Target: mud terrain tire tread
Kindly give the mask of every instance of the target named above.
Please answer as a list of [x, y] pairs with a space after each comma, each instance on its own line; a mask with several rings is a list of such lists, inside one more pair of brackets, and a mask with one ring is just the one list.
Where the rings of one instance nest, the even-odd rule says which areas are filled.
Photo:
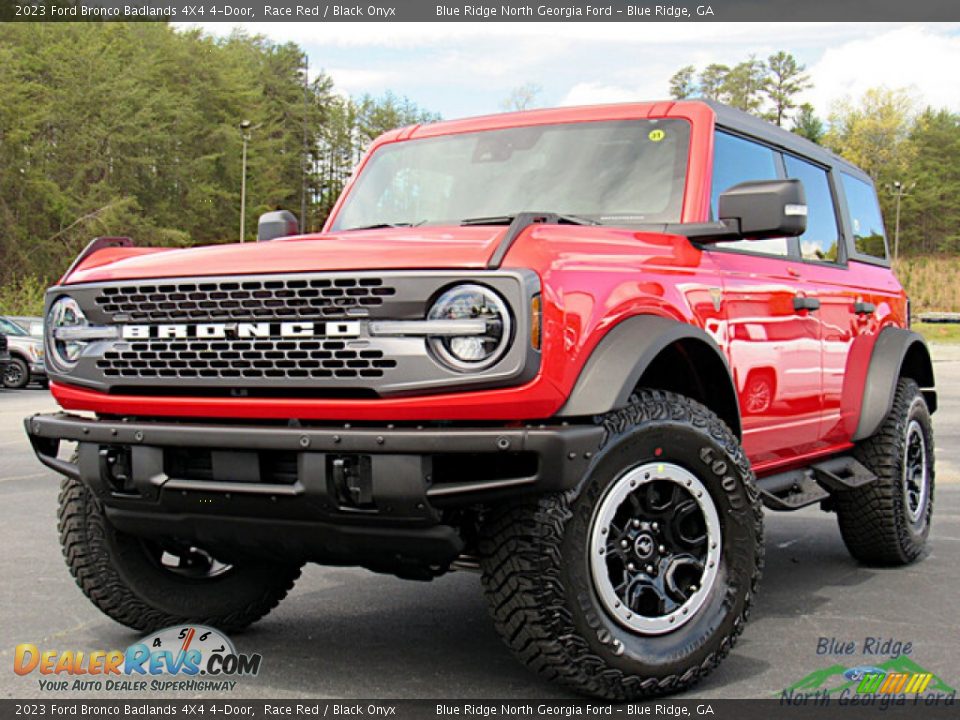
[[186, 622], [213, 626], [227, 632], [241, 629], [264, 617], [286, 596], [300, 574], [300, 567], [291, 567], [288, 573], [276, 572], [264, 579], [260, 594], [228, 613], [206, 614], [201, 611], [195, 617], [183, 617], [164, 612], [142, 600], [111, 561], [111, 552], [108, 546], [108, 535], [115, 532], [107, 523], [100, 503], [81, 481], [69, 478], [62, 478], [59, 496], [58, 530], [65, 561], [78, 586], [97, 608], [115, 621], [142, 632], [148, 632]]
[[[875, 434], [858, 444], [854, 453], [856, 459], [878, 476], [878, 480], [861, 488], [835, 494], [837, 515], [843, 541], [853, 557], [866, 565], [893, 566], [909, 564], [920, 558], [924, 551], [925, 537], [919, 540], [911, 535], [903, 510], [901, 470], [902, 445], [911, 408], [922, 395], [916, 382], [908, 378], [901, 378], [898, 382], [893, 404], [890, 411]], [[928, 529], [934, 501], [934, 468], [931, 462], [927, 515]], [[933, 457], [933, 434], [925, 432], [928, 454]], [[922, 416], [925, 420], [925, 430], [929, 430], [930, 422], [929, 414], [924, 403]]]
[[701, 663], [691, 665], [685, 671], [659, 678], [629, 674], [611, 666], [592, 650], [573, 623], [560, 571], [562, 557], [561, 542], [579, 490], [534, 498], [523, 504], [501, 508], [485, 520], [480, 548], [484, 593], [497, 630], [513, 653], [527, 666], [548, 680], [559, 682], [578, 693], [615, 700], [637, 699], [682, 691], [706, 676], [726, 657], [742, 632], [762, 573], [764, 558], [762, 505], [749, 464], [733, 432], [715, 413], [693, 400], [667, 391], [643, 390], [631, 398], [631, 405], [595, 419], [605, 430], [603, 448], [640, 423], [660, 419], [685, 422], [720, 441], [747, 481], [746, 491], [751, 501], [747, 511], [757, 539], [754, 570], [742, 610], [728, 635], [713, 641], [716, 646]]

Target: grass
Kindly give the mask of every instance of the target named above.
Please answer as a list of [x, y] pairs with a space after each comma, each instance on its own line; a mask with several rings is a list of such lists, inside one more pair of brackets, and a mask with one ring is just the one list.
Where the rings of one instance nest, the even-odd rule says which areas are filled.
[[898, 278], [911, 299], [914, 317], [924, 312], [960, 312], [960, 256], [926, 256], [913, 258], [903, 258], [896, 262], [894, 269]]
[[924, 323], [916, 322], [912, 324], [912, 329], [921, 334], [928, 342], [941, 344], [948, 343], [960, 343], [960, 324], [956, 323]]

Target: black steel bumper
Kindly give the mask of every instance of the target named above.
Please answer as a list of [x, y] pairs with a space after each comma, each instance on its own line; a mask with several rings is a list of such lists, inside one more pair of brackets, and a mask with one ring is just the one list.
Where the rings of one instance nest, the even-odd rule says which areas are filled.
[[[497, 502], [518, 494], [558, 491], [573, 487], [584, 475], [602, 439], [602, 429], [592, 426], [369, 428], [142, 422], [91, 419], [62, 413], [26, 418], [26, 431], [40, 461], [60, 473], [83, 481], [97, 494], [114, 526], [126, 532], [147, 536], [173, 536], [232, 551], [260, 552], [334, 564], [357, 564], [393, 570], [405, 563], [445, 566], [463, 549], [460, 535], [449, 522], [451, 511], [482, 503]], [[76, 461], [57, 457], [61, 440], [78, 442]]]

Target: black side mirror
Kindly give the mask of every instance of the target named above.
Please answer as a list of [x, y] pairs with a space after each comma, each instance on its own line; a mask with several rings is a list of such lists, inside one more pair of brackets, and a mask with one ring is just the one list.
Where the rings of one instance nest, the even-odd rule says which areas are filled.
[[298, 234], [299, 228], [298, 220], [294, 214], [286, 210], [280, 210], [262, 214], [259, 219], [257, 241], [267, 241], [279, 238]]
[[761, 239], [799, 236], [805, 232], [807, 221], [807, 207], [805, 194], [801, 181], [794, 179], [780, 180], [742, 182], [719, 195], [718, 212], [720, 221], [735, 228], [740, 236], [747, 239]]

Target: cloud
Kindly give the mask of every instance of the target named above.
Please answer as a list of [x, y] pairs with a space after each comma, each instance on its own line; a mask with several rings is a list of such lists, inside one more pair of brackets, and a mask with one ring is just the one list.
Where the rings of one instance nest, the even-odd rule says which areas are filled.
[[907, 26], [826, 49], [819, 61], [809, 67], [814, 86], [806, 95], [822, 114], [827, 114], [832, 104], [845, 96], [859, 97], [869, 87], [912, 88], [924, 103], [960, 111], [960, 88], [955, 75], [960, 65], [960, 37], [917, 26]]
[[449, 118], [495, 111], [513, 88], [532, 81], [544, 87], [540, 102], [547, 106], [657, 99], [667, 96], [669, 76], [688, 63], [701, 68], [712, 62], [734, 64], [753, 54], [762, 59], [780, 48], [793, 53], [806, 65], [816, 86], [805, 96], [825, 116], [833, 102], [849, 94], [859, 96], [866, 88], [883, 84], [889, 87], [913, 86], [921, 101], [960, 110], [960, 86], [950, 74], [960, 65], [960, 24], [937, 23], [922, 25], [851, 23], [590, 23], [554, 22], [476, 23], [201, 23], [204, 31], [222, 37], [238, 27], [251, 34], [263, 34], [278, 42], [297, 42], [309, 52], [312, 69], [324, 69], [332, 75], [339, 90], [350, 94], [381, 93], [387, 88]]
[[[705, 42], [739, 48], [746, 42], [756, 43], [758, 25], [754, 23], [729, 23], [715, 22], [693, 23], [576, 22], [420, 22], [386, 23], [371, 22], [291, 23], [286, 22], [246, 23], [215, 22], [201, 23], [172, 23], [178, 27], [198, 27], [211, 35], [224, 36], [238, 28], [250, 34], [261, 34], [282, 42], [290, 41], [303, 45], [358, 47], [420, 48], [468, 39], [498, 39], [537, 38], [581, 42], [624, 43], [634, 45], [666, 45], [680, 43]], [[823, 43], [863, 33], [864, 23], [782, 23], [763, 26], [776, 29], [776, 41], [792, 43], [816, 40]], [[480, 43], [475, 50], [482, 53], [485, 47]], [[692, 47], [688, 45], [684, 50], [689, 54]]]
[[586, 82], [588, 83], [579, 83], [572, 87], [560, 101], [560, 105], [568, 106], [577, 105], [586, 105], [625, 102], [642, 100], [657, 99], [649, 95], [644, 96], [643, 91], [636, 88], [630, 88], [614, 85]]
[[382, 71], [341, 67], [328, 67], [323, 71], [333, 79], [335, 88], [339, 92], [349, 95], [363, 94], [368, 92], [374, 93], [386, 90], [398, 80], [397, 73], [387, 70]]

